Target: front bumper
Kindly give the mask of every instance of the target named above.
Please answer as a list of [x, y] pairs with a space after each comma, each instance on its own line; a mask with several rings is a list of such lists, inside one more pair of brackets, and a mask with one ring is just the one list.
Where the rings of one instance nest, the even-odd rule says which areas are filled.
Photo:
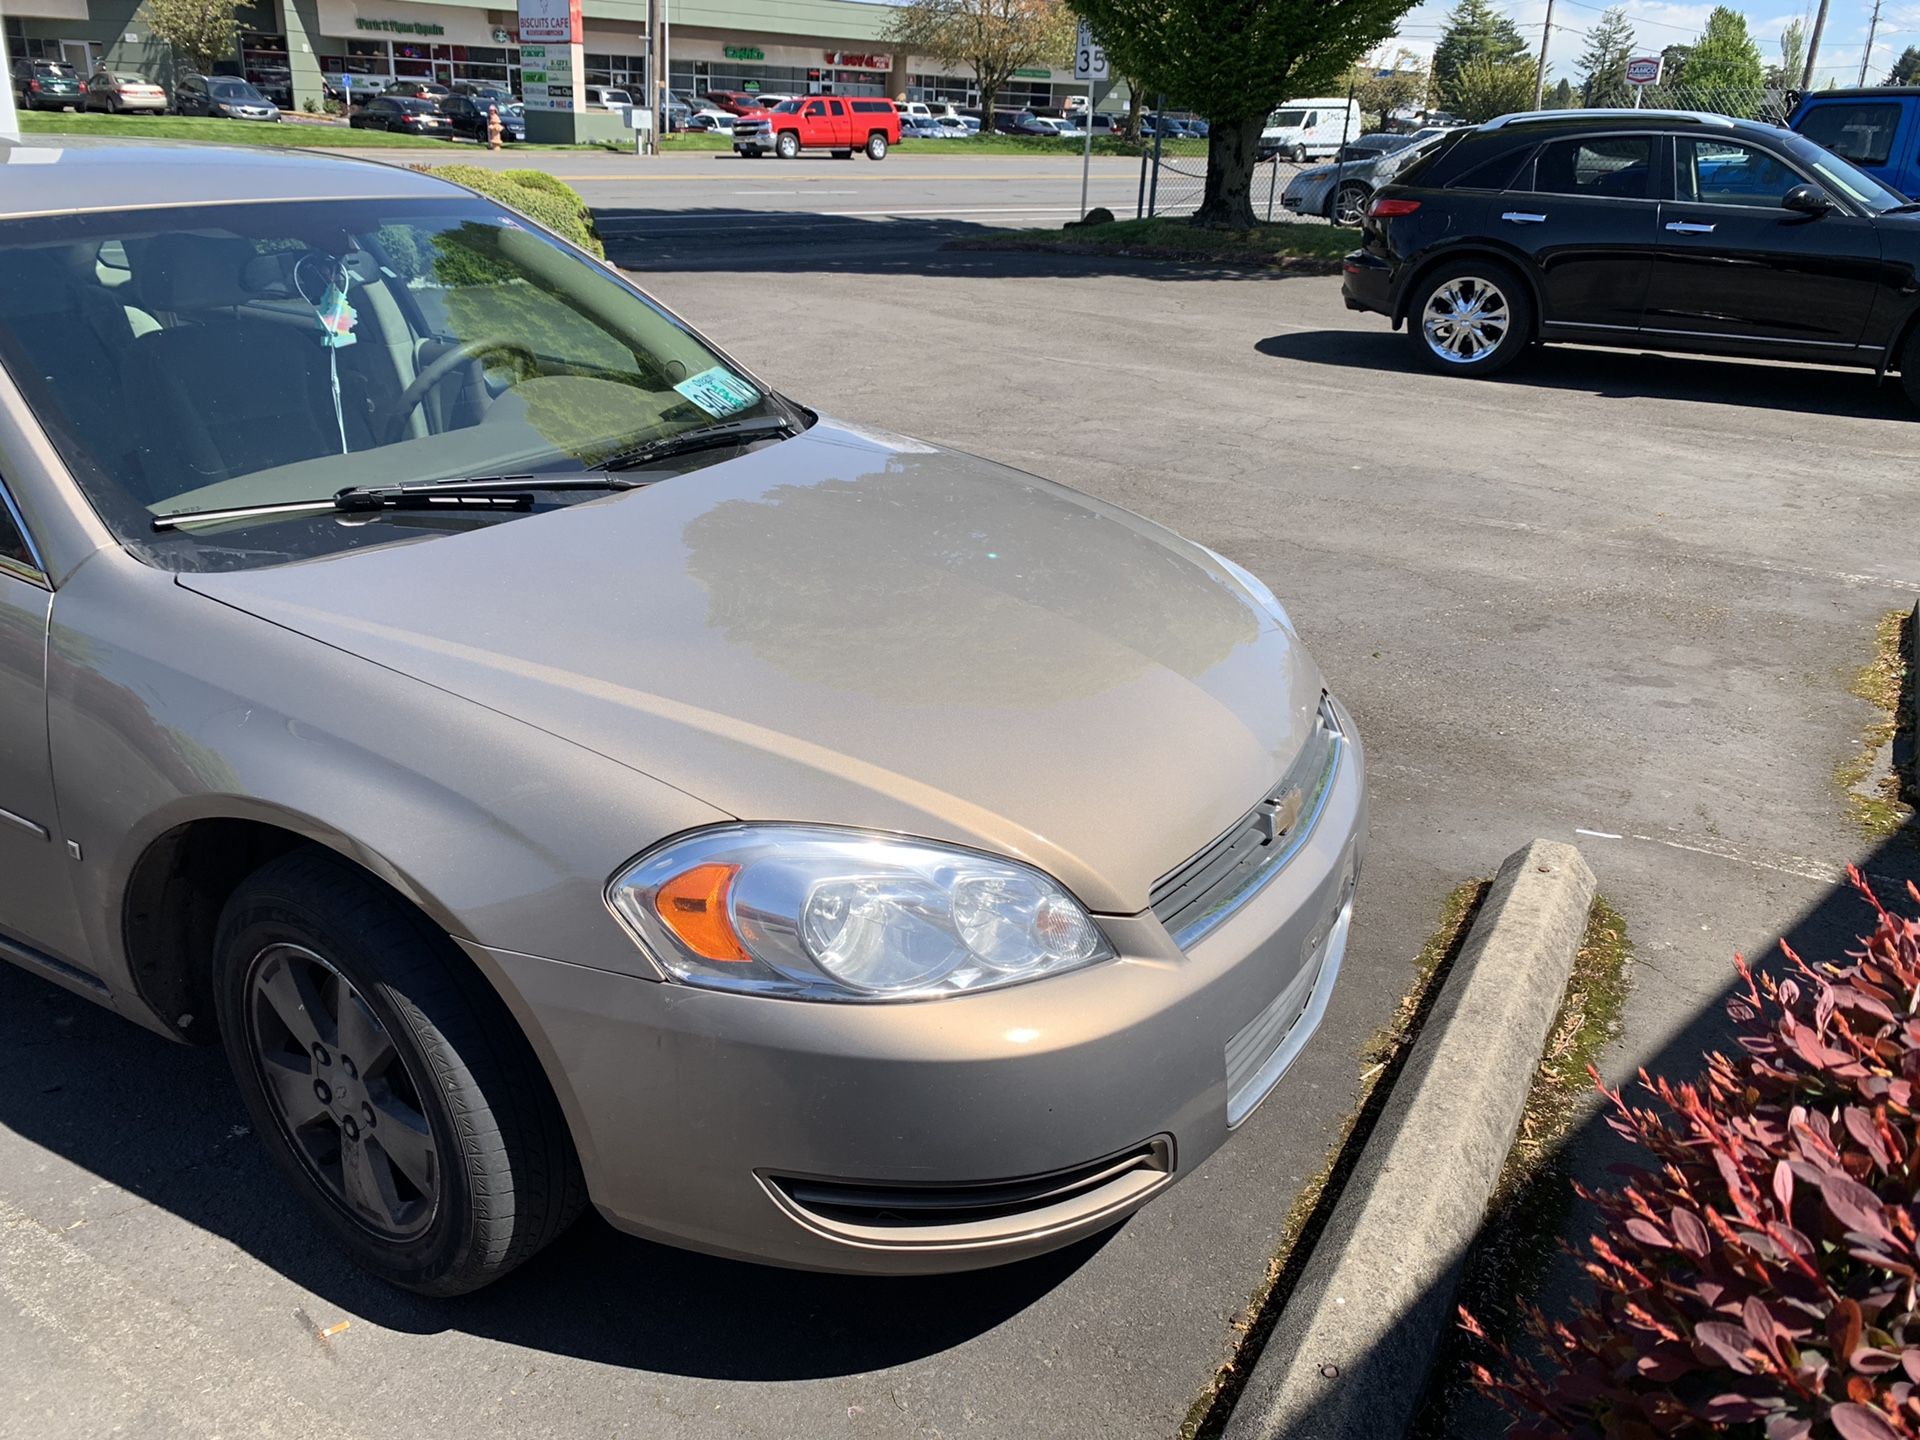
[[774, 141], [771, 133], [746, 136], [734, 135], [733, 140], [733, 148], [736, 153], [766, 154], [774, 150]]
[[984, 1267], [1039, 1254], [1110, 1226], [1197, 1166], [1229, 1137], [1229, 1049], [1243, 1079], [1231, 1102], [1236, 1124], [1272, 1088], [1323, 1015], [1340, 964], [1365, 837], [1364, 759], [1349, 717], [1340, 715], [1349, 742], [1323, 812], [1301, 849], [1257, 892], [1183, 955], [1152, 914], [1099, 918], [1120, 958], [1088, 970], [981, 994], [905, 1004], [819, 1004], [699, 990], [463, 943], [501, 990], [538, 1051], [566, 1111], [595, 1204], [620, 1229], [689, 1248], [792, 1267], [863, 1273], [923, 1273]]

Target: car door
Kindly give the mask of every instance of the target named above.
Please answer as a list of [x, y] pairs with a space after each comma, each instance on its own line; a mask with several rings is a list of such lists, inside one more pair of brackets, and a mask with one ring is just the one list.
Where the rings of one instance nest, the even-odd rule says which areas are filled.
[[1638, 328], [1650, 274], [1659, 210], [1655, 196], [1656, 157], [1662, 152], [1659, 137], [1651, 134], [1602, 134], [1548, 140], [1523, 164], [1513, 184], [1492, 206], [1492, 230], [1532, 259], [1541, 295], [1543, 327], [1564, 329], [1630, 330]]
[[1785, 209], [1779, 202], [1789, 190], [1810, 178], [1785, 157], [1756, 140], [1722, 135], [1673, 136], [1673, 198], [1663, 203], [1644, 325], [1650, 332], [1850, 349], [1858, 343], [1876, 296], [1880, 266], [1879, 240], [1872, 219], [1836, 208], [1819, 215]]
[[832, 144], [832, 130], [826, 101], [822, 100], [811, 100], [803, 106], [800, 115], [800, 140], [803, 145], [811, 147], [822, 147]]
[[828, 102], [832, 143], [837, 148], [853, 148], [851, 123], [844, 101], [832, 100]]
[[64, 845], [60, 844], [49, 755], [45, 678], [52, 594], [10, 495], [0, 488], [0, 956], [23, 945], [40, 961], [73, 954], [80, 948], [75, 906]]

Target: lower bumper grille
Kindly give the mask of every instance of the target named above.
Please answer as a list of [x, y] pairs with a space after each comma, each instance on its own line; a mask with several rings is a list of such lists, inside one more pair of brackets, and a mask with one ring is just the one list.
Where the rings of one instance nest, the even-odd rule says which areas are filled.
[[1227, 1119], [1230, 1127], [1237, 1126], [1256, 1108], [1286, 1072], [1318, 1026], [1328, 1003], [1346, 947], [1351, 917], [1351, 893], [1349, 889], [1327, 929], [1309, 944], [1309, 954], [1294, 979], [1266, 1008], [1228, 1041], [1225, 1052], [1228, 1087]]
[[1174, 1167], [1173, 1139], [1163, 1134], [1120, 1154], [1045, 1175], [959, 1185], [900, 1185], [778, 1176], [761, 1177], [771, 1193], [797, 1220], [833, 1237], [862, 1244], [922, 1248], [969, 1248], [1032, 1238], [1131, 1208], [1171, 1181]]

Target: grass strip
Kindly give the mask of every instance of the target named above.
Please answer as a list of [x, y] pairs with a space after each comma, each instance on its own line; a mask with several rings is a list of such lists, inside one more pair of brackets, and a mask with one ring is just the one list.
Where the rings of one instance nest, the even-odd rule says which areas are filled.
[[1860, 828], [1870, 839], [1889, 839], [1914, 817], [1914, 809], [1902, 799], [1900, 773], [1892, 766], [1870, 787], [1866, 782], [1899, 735], [1911, 727], [1912, 705], [1909, 695], [1917, 678], [1909, 674], [1912, 613], [1897, 609], [1886, 614], [1877, 622], [1872, 659], [1856, 676], [1850, 692], [1882, 713], [1864, 729], [1856, 752], [1836, 767], [1835, 778]]

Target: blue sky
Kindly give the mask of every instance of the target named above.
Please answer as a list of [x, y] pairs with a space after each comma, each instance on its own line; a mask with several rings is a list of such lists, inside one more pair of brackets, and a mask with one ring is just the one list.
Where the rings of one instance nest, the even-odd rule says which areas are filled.
[[[1833, 79], [1844, 85], [1856, 83], [1872, 9], [1871, 0], [1831, 0], [1814, 82], [1816, 86]], [[1675, 0], [1626, 0], [1641, 51], [1654, 54], [1671, 43], [1685, 43], [1697, 36], [1714, 4], [1679, 3]], [[1554, 31], [1549, 53], [1551, 79], [1578, 79], [1577, 60], [1585, 44], [1584, 31], [1598, 19], [1605, 0], [1555, 0]], [[1884, 0], [1868, 76], [1869, 84], [1882, 78], [1898, 55], [1908, 44], [1920, 44], [1920, 0]], [[1782, 0], [1763, 0], [1752, 7], [1741, 7], [1768, 61], [1777, 61], [1779, 32], [1794, 18], [1806, 18], [1808, 33], [1816, 3], [1789, 4]], [[1451, 0], [1429, 0], [1409, 12], [1402, 22], [1399, 41], [1388, 44], [1386, 58], [1401, 45], [1424, 57], [1430, 54], [1452, 6]], [[1494, 0], [1494, 7], [1513, 17], [1537, 51], [1546, 7], [1545, 0]]]

